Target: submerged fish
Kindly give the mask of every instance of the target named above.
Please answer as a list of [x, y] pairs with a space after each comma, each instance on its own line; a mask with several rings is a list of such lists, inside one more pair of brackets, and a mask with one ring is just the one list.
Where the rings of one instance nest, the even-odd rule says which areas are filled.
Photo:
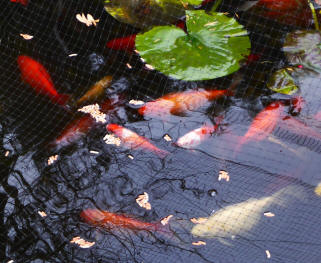
[[207, 125], [207, 124], [186, 134], [179, 138], [175, 144], [176, 145], [183, 148], [190, 149], [197, 147], [200, 144], [204, 141], [208, 139], [215, 131], [217, 131], [219, 125], [219, 121], [217, 124], [213, 125]]
[[17, 60], [19, 68], [21, 72], [21, 76], [22, 80], [30, 86], [38, 94], [48, 97], [53, 103], [61, 105], [65, 105], [69, 98], [69, 95], [63, 94], [59, 94], [55, 88], [51, 78], [47, 71], [40, 63], [29, 57], [24, 55], [20, 55]]
[[122, 50], [126, 51], [131, 52], [134, 50], [135, 46], [136, 33], [128, 36], [114, 39], [108, 42], [106, 45], [108, 48], [116, 50]]
[[103, 95], [105, 90], [109, 87], [112, 81], [112, 76], [106, 76], [97, 82], [80, 98], [78, 100], [76, 103], [77, 106], [80, 106], [86, 103], [91, 104], [89, 103], [93, 102], [98, 99]]
[[250, 141], [259, 141], [264, 140], [267, 136], [273, 132], [278, 122], [282, 115], [283, 110], [283, 104], [280, 102], [273, 102], [265, 108], [258, 114], [256, 116], [252, 122], [251, 125], [246, 133], [238, 143], [234, 152], [236, 155], [241, 150], [242, 146]]
[[91, 114], [87, 114], [85, 115], [72, 121], [50, 145], [50, 147], [63, 147], [75, 142], [76, 141], [82, 137], [83, 135], [87, 134], [94, 125], [95, 124], [95, 120], [89, 115]]
[[203, 106], [208, 102], [219, 98], [225, 96], [229, 96], [234, 94], [232, 90], [229, 89], [225, 90], [206, 90], [188, 91], [168, 94], [154, 101], [148, 102], [137, 111], [142, 115], [151, 117], [158, 116], [164, 117], [169, 114], [178, 115], [186, 114], [188, 110], [189, 111], [194, 111]]
[[113, 213], [112, 212], [104, 211], [96, 209], [86, 209], [81, 212], [80, 217], [86, 221], [86, 222], [96, 226], [104, 227], [109, 228], [124, 228], [136, 231], [145, 231], [158, 232], [156, 231], [164, 232], [168, 232], [167, 227], [163, 225], [159, 222], [153, 223], [145, 222], [126, 215]]
[[228, 206], [219, 210], [213, 214], [203, 223], [193, 226], [191, 232], [194, 236], [206, 238], [217, 238], [224, 243], [224, 242], [221, 238], [230, 238], [234, 236], [253, 237], [253, 233], [251, 231], [260, 221], [264, 215], [264, 212], [269, 211], [272, 207], [272, 205], [283, 206], [288, 202], [296, 198], [301, 198], [303, 195], [302, 189], [297, 186], [292, 185], [282, 189], [271, 196], [260, 198], [262, 199], [251, 198], [243, 202], [231, 205]]
[[10, 2], [17, 3], [19, 3], [26, 6], [28, 4], [28, 0], [10, 0]]
[[124, 146], [130, 149], [140, 149], [145, 150], [156, 153], [159, 157], [163, 158], [167, 156], [169, 152], [162, 150], [158, 148], [152, 144], [145, 138], [141, 136], [130, 130], [116, 124], [108, 124], [106, 127], [107, 130], [115, 134], [121, 141]]

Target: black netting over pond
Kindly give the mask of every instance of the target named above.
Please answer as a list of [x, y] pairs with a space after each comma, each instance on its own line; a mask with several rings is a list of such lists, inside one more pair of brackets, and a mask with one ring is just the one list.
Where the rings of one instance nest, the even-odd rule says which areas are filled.
[[321, 97], [320, 93], [321, 65], [320, 1], [298, 0], [270, 0], [248, 1], [224, 0], [149, 1], [101, 0], [2, 0], [0, 6], [0, 139], [0, 262], [213, 262], [217, 263], [280, 262], [300, 262], [319, 263], [321, 256]]

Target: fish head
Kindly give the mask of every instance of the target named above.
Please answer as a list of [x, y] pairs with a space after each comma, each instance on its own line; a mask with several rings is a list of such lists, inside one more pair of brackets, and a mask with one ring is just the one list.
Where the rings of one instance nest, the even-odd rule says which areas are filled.
[[87, 222], [93, 224], [98, 224], [103, 221], [103, 220], [105, 217], [103, 212], [97, 209], [86, 209], [81, 212], [80, 217]]
[[115, 124], [107, 124], [106, 127], [107, 130], [115, 133], [117, 131], [121, 129], [121, 127], [119, 125]]

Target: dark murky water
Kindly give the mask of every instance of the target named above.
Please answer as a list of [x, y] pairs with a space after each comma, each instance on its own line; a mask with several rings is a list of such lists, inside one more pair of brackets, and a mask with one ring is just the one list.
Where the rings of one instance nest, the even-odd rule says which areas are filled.
[[[242, 79], [235, 96], [214, 101], [208, 106], [184, 116], [173, 116], [165, 121], [155, 118], [144, 118], [138, 115], [137, 110], [128, 104], [131, 99], [152, 100], [170, 92], [206, 87], [226, 88], [233, 84], [236, 75], [211, 81], [186, 82], [169, 79], [154, 71], [147, 70], [136, 55], [105, 49], [107, 40], [137, 32], [134, 28], [119, 23], [108, 15], [100, 4], [94, 1], [31, 1], [27, 7], [4, 0], [1, 5], [0, 87], [1, 91], [0, 143], [0, 258], [5, 262], [104, 262], [268, 262], [321, 262], [321, 198], [313, 192], [321, 179], [320, 151], [321, 140], [292, 133], [280, 127], [264, 141], [247, 143], [238, 155], [232, 154], [240, 136], [246, 132], [255, 115], [271, 102], [280, 98], [287, 103], [286, 110], [291, 111], [287, 96], [272, 94], [264, 85], [273, 71], [287, 64], [280, 50], [285, 34], [293, 29], [253, 16], [241, 16], [240, 20], [251, 33], [252, 53], [263, 52], [260, 60], [243, 67], [237, 74]], [[107, 75], [113, 75], [113, 83], [104, 96], [118, 102], [107, 115], [107, 122], [120, 124], [148, 138], [158, 147], [171, 153], [164, 159], [143, 151], [131, 151], [105, 143], [103, 139], [107, 132], [104, 124], [97, 124], [88, 134], [69, 146], [54, 150], [46, 147], [68, 123], [80, 114], [52, 104], [45, 99], [36, 96], [21, 82], [16, 60], [22, 54], [31, 56], [46, 66], [59, 92], [79, 96], [98, 80]], [[268, 207], [276, 216], [271, 218], [262, 216], [250, 229], [231, 238], [208, 238], [193, 237], [190, 232], [193, 226], [191, 218], [206, 217], [223, 207], [253, 198], [262, 199], [284, 189], [293, 189]], [[156, 222], [169, 215], [173, 215], [169, 225], [172, 232], [170, 236], [155, 232], [129, 230], [124, 228], [108, 229], [91, 226], [80, 218], [80, 212], [88, 207], [131, 215], [146, 222]], [[166, 133], [175, 141], [182, 135], [207, 123], [215, 122], [217, 116], [224, 116], [220, 129], [209, 140], [192, 150], [178, 148], [162, 138]], [[319, 78], [312, 75], [299, 85], [311, 87], [305, 96], [308, 104], [297, 117], [321, 133], [321, 122], [310, 117], [320, 109]], [[96, 28], [84, 26], [75, 20], [75, 15], [84, 12], [100, 19]], [[257, 210], [253, 208], [242, 211], [247, 217], [245, 222], [234, 219], [226, 221], [238, 231], [242, 224], [251, 224]], [[144, 192], [148, 192], [152, 209], [146, 210], [138, 206], [135, 199]], [[82, 248], [69, 242], [76, 236], [96, 243], [91, 248]], [[237, 5], [237, 1], [224, 1], [222, 11], [231, 11]], [[217, 180], [220, 170], [228, 171], [231, 181]], [[51, 165], [47, 165], [48, 157], [58, 153], [58, 160]], [[25, 41], [19, 33], [34, 35], [33, 40]], [[191, 242], [205, 241], [207, 245], [195, 246]], [[40, 217], [39, 211], [46, 211], [47, 217]], [[132, 69], [126, 67], [127, 62], [133, 65]], [[268, 260], [266, 249], [272, 255]], [[68, 57], [73, 53], [78, 53], [76, 57]]]

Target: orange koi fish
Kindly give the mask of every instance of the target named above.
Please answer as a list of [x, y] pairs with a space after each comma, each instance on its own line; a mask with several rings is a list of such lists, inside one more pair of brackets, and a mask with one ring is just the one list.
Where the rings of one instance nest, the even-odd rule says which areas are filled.
[[225, 96], [229, 96], [235, 94], [229, 89], [225, 90], [206, 90], [190, 91], [174, 93], [168, 94], [154, 101], [148, 102], [142, 107], [138, 110], [139, 114], [146, 116], [152, 117], [157, 116], [162, 116], [170, 114], [176, 115], [180, 115], [184, 114], [188, 111], [194, 111], [203, 106], [208, 102], [219, 98]]
[[19, 3], [26, 6], [28, 4], [28, 0], [10, 0], [10, 2], [17, 3]]
[[91, 114], [85, 114], [85, 115], [71, 122], [54, 141], [50, 145], [50, 147], [63, 147], [75, 142], [76, 141], [82, 137], [83, 135], [87, 134], [94, 125], [95, 124], [95, 120], [89, 115]]
[[[61, 133], [50, 145], [50, 147], [56, 147], [60, 148], [68, 145], [75, 142], [88, 133], [94, 126], [96, 122], [91, 116], [90, 114], [86, 114], [81, 117], [74, 120], [68, 125], [66, 127]], [[106, 113], [113, 109], [113, 104], [111, 100], [110, 99], [106, 99], [105, 101], [100, 104], [100, 108], [101, 112]]]
[[280, 118], [282, 117], [283, 105], [281, 102], [274, 102], [270, 104], [259, 113], [257, 115], [252, 122], [252, 123], [245, 135], [242, 137], [235, 150], [234, 153], [239, 153], [242, 146], [250, 141], [259, 141], [264, 140], [267, 136], [273, 132]]
[[106, 127], [107, 130], [115, 134], [121, 140], [125, 147], [129, 148], [130, 149], [141, 149], [153, 152], [157, 154], [160, 158], [162, 158], [166, 157], [169, 153], [168, 151], [162, 150], [158, 148], [152, 144], [145, 138], [140, 136], [134, 132], [130, 130], [116, 124], [108, 124]]
[[112, 76], [106, 76], [99, 81], [94, 84], [76, 103], [77, 106], [80, 106], [86, 103], [90, 103], [96, 100], [103, 95], [107, 87], [109, 87], [112, 81]]
[[52, 102], [56, 104], [63, 105], [68, 101], [70, 95], [63, 94], [59, 94], [55, 88], [51, 78], [49, 74], [45, 68], [38, 62], [27, 56], [21, 54], [17, 60], [19, 68], [21, 72], [21, 77], [23, 81], [33, 88], [36, 93], [48, 97]]
[[96, 209], [87, 209], [81, 212], [80, 217], [86, 222], [96, 226], [100, 226], [110, 228], [118, 227], [139, 231], [165, 231], [164, 226], [160, 223], [151, 223], [138, 220], [130, 216], [100, 210]]

